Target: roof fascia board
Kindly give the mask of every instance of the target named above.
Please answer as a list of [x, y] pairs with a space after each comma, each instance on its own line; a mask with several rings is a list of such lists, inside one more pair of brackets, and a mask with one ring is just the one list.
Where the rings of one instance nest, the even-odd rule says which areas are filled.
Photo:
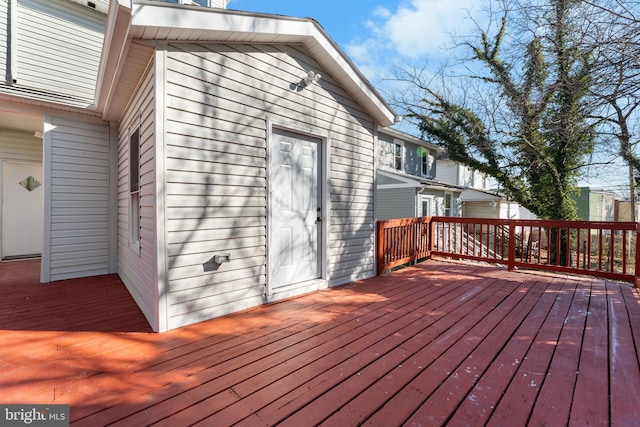
[[378, 131], [380, 134], [384, 134], [413, 143], [417, 145], [423, 146], [434, 150], [437, 152], [444, 152], [445, 149], [437, 145], [423, 140], [410, 134], [403, 132], [393, 128], [385, 127], [387, 128], [379, 128]]
[[[377, 169], [377, 173], [392, 179], [398, 180], [404, 182], [408, 184], [416, 184], [416, 186], [429, 187], [427, 188], [449, 191], [457, 191], [459, 192], [464, 190], [464, 187], [462, 187], [437, 181], [427, 180], [411, 175], [401, 175], [396, 173], [390, 172], [381, 169]], [[383, 188], [382, 185], [399, 185], [397, 184], [383, 184], [378, 186], [379, 188]]]
[[314, 19], [233, 11], [215, 8], [186, 7], [154, 2], [136, 2], [132, 7], [131, 27], [135, 30], [146, 28], [192, 30], [222, 35], [220, 41], [248, 43], [247, 36], [253, 34], [259, 34], [262, 40], [273, 43], [297, 41], [305, 45], [321, 64], [330, 72], [361, 102], [371, 110], [372, 115], [380, 126], [389, 126], [393, 124], [396, 116], [394, 112], [364, 76]]
[[108, 111], [112, 96], [115, 92], [115, 87], [120, 76], [131, 40], [129, 36], [132, 11], [132, 4], [131, 0], [113, 0], [110, 2], [105, 33], [102, 54], [99, 66], [95, 94], [95, 103], [98, 111], [104, 112]]
[[91, 108], [93, 106], [75, 106], [58, 102], [34, 99], [33, 97], [17, 95], [0, 91], [0, 103], [6, 103], [6, 105], [1, 108], [7, 108], [11, 111], [14, 111], [28, 113], [33, 113], [35, 108], [39, 112], [46, 112], [57, 111], [69, 113], [81, 114], [89, 116], [99, 116], [98, 112]]

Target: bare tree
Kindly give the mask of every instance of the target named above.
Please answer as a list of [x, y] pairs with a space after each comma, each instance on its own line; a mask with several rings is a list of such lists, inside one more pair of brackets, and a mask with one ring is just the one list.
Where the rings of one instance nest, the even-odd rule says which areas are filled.
[[618, 142], [618, 153], [628, 167], [632, 219], [636, 221], [638, 217], [636, 210], [636, 187], [640, 179], [640, 156], [637, 151], [638, 136], [634, 131], [640, 118], [640, 22], [639, 18], [640, 7], [638, 2], [617, 0], [588, 2], [596, 11], [591, 18], [597, 31], [592, 34], [590, 42], [595, 62], [591, 91], [593, 98], [593, 117], [599, 121], [598, 133], [605, 141], [612, 138]]
[[418, 101], [404, 104], [411, 119], [415, 120], [422, 133], [447, 149], [451, 158], [490, 175], [517, 201], [540, 217], [551, 219], [575, 219], [575, 208], [572, 195], [579, 175], [593, 149], [594, 135], [593, 123], [588, 120], [586, 98], [589, 89], [592, 63], [590, 53], [582, 48], [583, 33], [588, 30], [584, 26], [582, 2], [575, 0], [541, 0], [536, 4], [505, 0], [491, 22], [495, 30], [479, 30], [478, 37], [460, 44], [471, 52], [463, 80], [477, 83], [478, 91], [471, 91], [474, 85], [467, 83], [462, 91], [450, 87], [434, 89], [433, 81], [424, 82], [412, 77], [409, 71], [402, 76], [417, 86], [422, 96]]

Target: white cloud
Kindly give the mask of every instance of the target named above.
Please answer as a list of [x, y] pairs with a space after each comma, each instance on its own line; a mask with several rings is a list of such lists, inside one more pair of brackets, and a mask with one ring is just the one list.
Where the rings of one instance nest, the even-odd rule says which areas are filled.
[[384, 32], [395, 45], [398, 53], [409, 58], [415, 58], [426, 55], [437, 55], [442, 53], [447, 45], [451, 44], [452, 35], [467, 34], [472, 25], [469, 14], [474, 12], [473, 8], [478, 6], [478, 0], [460, 0], [456, 1], [444, 0], [411, 0], [411, 2], [400, 6], [396, 12], [388, 18], [384, 24]]
[[483, 2], [476, 0], [409, 0], [401, 4], [395, 11], [379, 6], [374, 9], [365, 25], [369, 32], [366, 37], [348, 44], [345, 49], [362, 70], [375, 82], [383, 77], [379, 72], [391, 69], [390, 64], [397, 64], [417, 62], [439, 62], [442, 57], [447, 55], [447, 47], [452, 45], [452, 36], [469, 34], [474, 25], [469, 16], [477, 15]]

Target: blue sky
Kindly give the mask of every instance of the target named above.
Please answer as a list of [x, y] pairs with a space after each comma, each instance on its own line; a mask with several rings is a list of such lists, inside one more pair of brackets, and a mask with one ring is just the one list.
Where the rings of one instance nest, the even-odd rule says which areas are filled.
[[[454, 54], [447, 46], [451, 46], [453, 35], [469, 35], [476, 28], [470, 16], [480, 21], [484, 15], [481, 8], [484, 1], [480, 0], [339, 0], [312, 1], [296, 0], [230, 0], [227, 8], [253, 12], [272, 13], [297, 17], [308, 17], [316, 19], [330, 36], [354, 62], [378, 90], [384, 94], [387, 87], [384, 79], [390, 77], [394, 66], [406, 67], [428, 65], [428, 70], [436, 71], [443, 60], [451, 60]], [[601, 168], [602, 176], [581, 181], [579, 185], [610, 186], [625, 186], [626, 180], [618, 167]], [[404, 122], [399, 129], [416, 134], [415, 129]]]
[[328, 33], [356, 64], [375, 86], [382, 78], [387, 77], [393, 64], [412, 64], [428, 60], [436, 64], [445, 53], [444, 47], [450, 42], [452, 33], [467, 32], [471, 27], [471, 22], [468, 18], [468, 10], [478, 9], [481, 2], [477, 0], [338, 0], [312, 1], [287, 0], [231, 0], [228, 5], [229, 9], [278, 14], [299, 17], [308, 17], [316, 19]]

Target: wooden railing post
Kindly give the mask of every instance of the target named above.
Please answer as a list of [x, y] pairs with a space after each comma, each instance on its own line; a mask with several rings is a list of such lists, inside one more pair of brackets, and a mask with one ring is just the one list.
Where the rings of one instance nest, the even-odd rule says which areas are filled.
[[635, 232], [636, 234], [635, 257], [635, 273], [634, 284], [636, 288], [640, 288], [640, 223], [636, 223], [636, 228]]
[[377, 275], [379, 276], [384, 273], [385, 256], [386, 240], [385, 242], [384, 222], [378, 220], [377, 225], [376, 238], [377, 238], [376, 261]]
[[432, 257], [431, 253], [433, 252], [434, 248], [434, 242], [435, 238], [434, 231], [434, 224], [433, 217], [429, 217], [428, 230], [429, 228], [429, 239], [428, 246], [429, 244], [428, 255], [429, 259], [433, 258]]
[[513, 271], [515, 268], [515, 255], [516, 243], [515, 222], [511, 220], [508, 223], [508, 240], [509, 238], [508, 245], [509, 243], [508, 250], [508, 261], [507, 265], [509, 271]]

